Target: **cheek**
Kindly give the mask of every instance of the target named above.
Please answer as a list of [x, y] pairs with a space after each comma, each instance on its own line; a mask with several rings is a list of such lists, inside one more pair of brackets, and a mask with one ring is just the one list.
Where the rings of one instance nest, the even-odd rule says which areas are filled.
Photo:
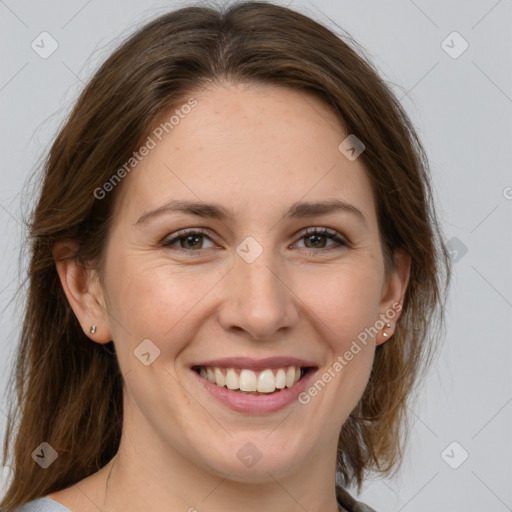
[[378, 269], [359, 264], [347, 264], [325, 272], [317, 272], [311, 275], [306, 279], [301, 280], [301, 298], [319, 321], [317, 325], [322, 326], [323, 337], [337, 354], [344, 351], [359, 334], [374, 325], [378, 319], [382, 282]]
[[201, 273], [196, 270], [171, 268], [168, 262], [150, 261], [135, 258], [119, 258], [112, 266], [111, 279], [108, 285], [112, 315], [115, 319], [111, 324], [112, 334], [116, 341], [121, 341], [125, 352], [130, 345], [132, 351], [143, 340], [148, 338], [154, 342], [162, 353], [171, 356], [178, 353], [185, 345], [185, 341], [195, 335], [193, 330], [201, 325], [197, 317], [201, 309], [200, 305], [210, 291], [221, 279], [224, 274], [214, 271]]
[[[150, 339], [156, 344], [161, 353], [171, 359], [182, 351], [200, 328], [205, 319], [219, 304], [209, 303], [209, 296], [221, 282], [225, 274], [225, 269], [200, 270], [200, 266], [171, 267], [168, 261], [131, 256], [112, 258], [108, 270], [109, 309], [112, 313], [111, 327], [113, 339], [122, 344], [122, 351], [129, 355], [145, 339]], [[297, 268], [289, 273], [291, 293], [287, 300], [293, 301], [300, 310], [304, 308], [305, 321], [314, 325], [325, 345], [335, 354], [342, 354], [365, 329], [373, 325], [378, 318], [382, 275], [375, 261], [361, 257], [333, 265], [319, 264], [311, 269]]]
[[[316, 380], [309, 391], [314, 395], [325, 386], [326, 390], [325, 401], [333, 404], [334, 424], [344, 421], [361, 397], [367, 384], [373, 363], [375, 348], [371, 329], [379, 318], [379, 308], [381, 296], [382, 277], [377, 266], [365, 265], [362, 261], [354, 264], [343, 265], [335, 272], [317, 273], [314, 277], [315, 286], [307, 301], [308, 307], [313, 312], [325, 348], [329, 349], [329, 358], [327, 364], [318, 374], [316, 378], [326, 383], [325, 385]], [[324, 421], [332, 421], [325, 417]]]

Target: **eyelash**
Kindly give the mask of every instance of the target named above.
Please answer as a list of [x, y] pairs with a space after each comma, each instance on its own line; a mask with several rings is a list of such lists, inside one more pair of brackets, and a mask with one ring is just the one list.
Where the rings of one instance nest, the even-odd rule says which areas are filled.
[[[315, 235], [323, 235], [332, 240], [338, 243], [337, 247], [332, 245], [327, 247], [318, 249], [308, 248], [301, 248], [310, 254], [315, 253], [315, 254], [341, 247], [350, 247], [350, 244], [336, 231], [330, 228], [318, 227], [310, 227], [303, 231], [299, 235], [299, 240], [308, 236]], [[170, 248], [178, 241], [192, 235], [204, 235], [211, 239], [211, 234], [209, 231], [202, 228], [195, 228], [193, 229], [182, 230], [172, 235], [172, 238], [165, 240], [161, 245], [165, 248]], [[174, 247], [175, 250], [191, 255], [194, 253], [199, 253], [203, 249], [194, 250], [186, 249], [179, 247]]]

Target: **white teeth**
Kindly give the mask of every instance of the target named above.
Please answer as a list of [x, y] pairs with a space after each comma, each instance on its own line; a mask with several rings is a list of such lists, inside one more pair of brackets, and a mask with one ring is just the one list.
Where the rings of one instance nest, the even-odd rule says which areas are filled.
[[286, 385], [286, 374], [285, 369], [281, 368], [277, 371], [275, 381], [276, 379], [276, 385], [275, 383], [276, 388], [281, 389], [285, 387]]
[[214, 368], [215, 382], [218, 386], [223, 387], [225, 384], [225, 376], [224, 376], [219, 368]]
[[239, 389], [242, 391], [252, 392], [257, 390], [257, 378], [255, 373], [251, 370], [243, 369], [240, 374], [239, 379]]
[[289, 367], [286, 373], [286, 385], [287, 387], [291, 387], [294, 384], [295, 380], [295, 368], [293, 367]]
[[231, 368], [227, 370], [227, 371], [225, 383], [227, 388], [230, 389], [239, 389], [239, 378], [234, 369]]
[[261, 372], [258, 377], [257, 390], [258, 392], [269, 393], [275, 391], [276, 387], [275, 382], [275, 377], [271, 369], [268, 369]]
[[278, 389], [282, 389], [286, 387], [291, 387], [300, 379], [301, 373], [301, 367], [291, 367], [277, 369], [276, 373], [271, 369], [266, 369], [260, 372], [255, 372], [248, 369], [242, 369], [239, 374], [234, 368], [225, 369], [225, 375], [220, 367], [201, 367], [199, 372], [201, 376], [220, 387], [226, 387], [231, 390], [238, 390], [248, 392], [272, 393]]

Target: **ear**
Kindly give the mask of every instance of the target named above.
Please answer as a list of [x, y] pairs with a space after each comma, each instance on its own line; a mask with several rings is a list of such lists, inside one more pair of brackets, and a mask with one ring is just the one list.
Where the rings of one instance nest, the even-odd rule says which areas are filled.
[[[380, 307], [381, 311], [380, 318], [384, 322], [384, 326], [375, 337], [376, 345], [380, 345], [391, 338], [393, 334], [402, 310], [405, 295], [410, 275], [411, 258], [405, 250], [401, 249], [396, 249], [393, 254], [394, 262], [394, 267], [389, 271], [382, 289], [382, 297]], [[387, 328], [387, 323], [391, 326]]]
[[[109, 322], [109, 317], [103, 292], [97, 273], [93, 270], [85, 267], [76, 256], [78, 247], [75, 242], [63, 241], [55, 244], [53, 254], [61, 283], [69, 303], [86, 335], [92, 340], [98, 343], [107, 343], [112, 340]], [[97, 326], [94, 335], [90, 331], [93, 325]]]

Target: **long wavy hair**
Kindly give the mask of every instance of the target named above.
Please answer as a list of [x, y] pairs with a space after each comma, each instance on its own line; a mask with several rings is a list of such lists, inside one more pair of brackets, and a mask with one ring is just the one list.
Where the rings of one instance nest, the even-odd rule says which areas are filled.
[[[122, 183], [100, 201], [95, 194], [146, 140], [156, 122], [200, 88], [223, 81], [278, 85], [315, 94], [338, 116], [347, 133], [354, 133], [366, 145], [361, 157], [373, 187], [382, 242], [388, 268], [393, 265], [391, 254], [400, 247], [411, 256], [411, 271], [401, 316], [391, 340], [377, 347], [372, 371], [363, 396], [342, 427], [337, 450], [338, 471], [343, 485], [359, 487], [370, 470], [389, 476], [399, 467], [407, 434], [407, 405], [424, 371], [430, 366], [444, 327], [443, 312], [450, 272], [448, 255], [436, 214], [426, 155], [418, 137], [401, 104], [355, 41], [294, 10], [264, 2], [240, 2], [221, 8], [191, 6], [161, 15], [143, 26], [122, 43], [101, 66], [84, 89], [44, 159], [39, 199], [30, 214], [27, 244], [30, 255], [21, 334], [15, 364], [9, 381], [10, 401], [2, 464], [12, 467], [13, 477], [0, 505], [4, 511], [71, 485], [101, 469], [118, 451], [123, 421], [123, 382], [113, 341], [103, 345], [91, 341], [82, 330], [60, 284], [52, 251], [58, 240], [73, 240], [79, 247], [74, 256], [80, 263], [100, 270], [114, 203]], [[58, 452], [58, 459], [46, 469], [40, 468], [31, 455], [42, 442], [47, 442]]]

